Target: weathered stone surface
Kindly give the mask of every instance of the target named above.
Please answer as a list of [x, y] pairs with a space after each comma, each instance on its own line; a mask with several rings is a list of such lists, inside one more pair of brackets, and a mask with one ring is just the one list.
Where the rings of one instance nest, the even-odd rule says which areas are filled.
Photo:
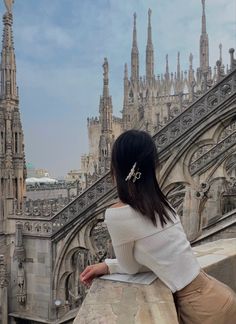
[[[125, 324], [177, 324], [178, 321], [172, 294], [170, 290], [158, 279], [150, 285], [143, 285], [123, 283], [112, 281], [108, 281], [100, 279], [95, 279], [77, 316], [74, 321], [74, 324]], [[232, 239], [225, 239], [205, 244], [200, 246], [194, 247], [194, 251], [201, 265], [206, 272], [227, 284], [236, 291], [236, 238]]]
[[177, 317], [172, 295], [169, 289], [158, 279], [151, 285], [143, 285], [123, 283], [111, 281], [107, 281], [100, 279], [94, 280], [94, 282], [85, 300], [77, 317], [74, 322], [74, 324], [86, 324], [107, 323], [112, 324], [155, 323], [160, 323], [164, 324], [177, 323]]

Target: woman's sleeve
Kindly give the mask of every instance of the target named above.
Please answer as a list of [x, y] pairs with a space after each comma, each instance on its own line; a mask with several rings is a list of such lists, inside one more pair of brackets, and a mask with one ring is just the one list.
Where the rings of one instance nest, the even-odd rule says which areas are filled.
[[125, 243], [115, 246], [113, 246], [116, 257], [116, 259], [106, 259], [105, 262], [107, 265], [109, 269], [110, 274], [114, 273], [133, 274], [140, 272], [145, 272], [150, 271], [150, 269], [140, 264], [135, 260], [133, 252], [134, 246], [134, 242], [127, 242], [129, 243]]

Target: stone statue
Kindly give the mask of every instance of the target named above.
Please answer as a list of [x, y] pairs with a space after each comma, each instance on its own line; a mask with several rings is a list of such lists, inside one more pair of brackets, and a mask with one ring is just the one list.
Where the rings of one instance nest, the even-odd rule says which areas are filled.
[[108, 79], [108, 74], [109, 70], [107, 69], [109, 69], [108, 65], [108, 61], [107, 58], [104, 58], [103, 69], [104, 69], [103, 76], [104, 74], [104, 79]]
[[4, 0], [5, 5], [8, 12], [11, 13], [12, 13], [12, 6], [14, 2], [14, 0]]
[[26, 289], [25, 274], [24, 267], [22, 262], [19, 262], [18, 265], [17, 278], [18, 290], [17, 295], [17, 299], [18, 303], [23, 304], [25, 304], [26, 300]]
[[23, 243], [23, 224], [18, 222], [17, 224], [16, 222], [15, 244], [14, 254], [13, 258], [17, 261], [18, 265], [17, 266], [17, 283], [18, 287], [17, 292], [17, 300], [19, 304], [23, 304], [24, 305], [26, 301], [26, 281], [24, 265], [25, 257], [25, 251]]

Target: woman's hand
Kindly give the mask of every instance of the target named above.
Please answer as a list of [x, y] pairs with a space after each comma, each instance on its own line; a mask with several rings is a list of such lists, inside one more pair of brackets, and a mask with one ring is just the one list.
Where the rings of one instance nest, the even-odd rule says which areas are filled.
[[85, 269], [80, 275], [80, 280], [83, 284], [87, 285], [91, 285], [92, 280], [96, 277], [109, 273], [109, 269], [106, 263], [104, 262], [100, 263], [99, 263], [88, 266]]

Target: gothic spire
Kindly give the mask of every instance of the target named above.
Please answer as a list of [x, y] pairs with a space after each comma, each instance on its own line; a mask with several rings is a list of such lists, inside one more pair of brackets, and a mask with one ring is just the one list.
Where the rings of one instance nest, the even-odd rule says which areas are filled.
[[1, 58], [1, 84], [0, 95], [1, 99], [17, 99], [18, 95], [17, 93], [16, 78], [16, 66], [14, 48], [13, 37], [12, 26], [13, 22], [12, 9], [11, 7], [6, 9], [8, 11], [4, 14], [3, 19], [4, 28], [3, 33], [2, 49]]
[[101, 133], [99, 141], [99, 159], [98, 170], [99, 174], [103, 174], [105, 172], [109, 169], [110, 163], [111, 149], [113, 141], [113, 130], [112, 126], [113, 121], [112, 110], [112, 99], [109, 93], [109, 67], [107, 58], [104, 58], [103, 69], [103, 96], [100, 97], [100, 103], [99, 107], [100, 117]]
[[107, 58], [104, 58], [103, 69], [103, 97], [108, 97], [109, 95], [109, 74], [108, 76], [109, 71], [109, 67]]
[[219, 59], [222, 64], [222, 45], [220, 42], [219, 47]]
[[200, 68], [201, 72], [208, 72], [209, 66], [209, 48], [208, 35], [206, 29], [206, 24], [205, 5], [205, 0], [202, 0], [202, 30], [200, 38]]
[[133, 31], [132, 49], [131, 54], [131, 78], [134, 82], [134, 80], [138, 81], [139, 79], [139, 54], [137, 42], [137, 38], [136, 21], [137, 16], [135, 12], [134, 14]]
[[206, 23], [205, 8], [205, 0], [202, 0], [202, 34], [206, 34]]
[[180, 52], [178, 52], [177, 57], [177, 80], [180, 80], [180, 74], [181, 76], [180, 67]]
[[107, 132], [111, 132], [112, 130], [112, 100], [110, 95], [109, 94], [109, 74], [108, 76], [109, 71], [109, 67], [107, 58], [104, 58], [103, 69], [103, 95], [100, 99], [100, 105], [99, 109], [100, 115], [101, 125], [101, 129], [102, 133]]
[[194, 81], [194, 77], [193, 64], [193, 55], [194, 54], [190, 53], [189, 58], [189, 80], [190, 84]]
[[152, 41], [152, 37], [151, 18], [151, 9], [149, 9], [148, 12], [148, 33], [146, 51], [146, 78], [149, 83], [153, 78], [154, 74], [154, 53]]
[[128, 70], [127, 63], [125, 63], [124, 70], [124, 105], [125, 107], [128, 103], [128, 87], [129, 83], [128, 78]]
[[169, 69], [168, 58], [168, 54], [166, 54], [166, 70], [165, 77], [168, 81], [169, 79]]

